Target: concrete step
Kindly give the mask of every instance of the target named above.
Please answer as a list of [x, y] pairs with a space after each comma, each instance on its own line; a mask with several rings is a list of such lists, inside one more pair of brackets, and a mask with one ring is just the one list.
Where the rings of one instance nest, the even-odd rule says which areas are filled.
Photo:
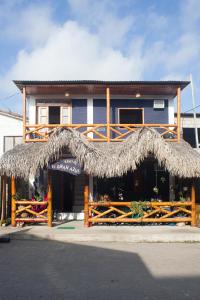
[[77, 220], [84, 220], [84, 213], [82, 212], [65, 212], [61, 213], [57, 213], [57, 219], [62, 221]]

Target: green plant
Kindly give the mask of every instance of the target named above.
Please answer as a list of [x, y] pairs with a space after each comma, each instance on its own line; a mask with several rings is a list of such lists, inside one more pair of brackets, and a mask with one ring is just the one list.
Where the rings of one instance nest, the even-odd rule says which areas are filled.
[[17, 194], [14, 195], [14, 197], [15, 200], [19, 200], [23, 199], [23, 196], [21, 192], [19, 191], [15, 193]]
[[148, 208], [148, 204], [145, 202], [140, 201], [138, 202], [135, 201], [131, 202], [131, 209], [134, 215], [142, 216], [144, 215], [144, 211]]
[[34, 197], [35, 201], [39, 201], [37, 202], [43, 201], [43, 197], [38, 194], [35, 194]]

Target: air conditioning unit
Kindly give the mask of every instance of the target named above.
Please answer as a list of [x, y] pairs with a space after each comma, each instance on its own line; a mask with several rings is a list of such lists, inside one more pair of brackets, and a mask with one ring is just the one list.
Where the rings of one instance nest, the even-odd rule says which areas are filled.
[[164, 100], [154, 100], [153, 107], [155, 109], [164, 109], [165, 108], [165, 104]]

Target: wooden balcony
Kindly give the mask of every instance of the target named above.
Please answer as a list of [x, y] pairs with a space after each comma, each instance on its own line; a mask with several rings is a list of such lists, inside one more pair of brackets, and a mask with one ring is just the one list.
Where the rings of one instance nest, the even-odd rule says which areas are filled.
[[94, 142], [118, 142], [122, 141], [127, 138], [130, 134], [143, 127], [150, 127], [156, 129], [164, 139], [170, 142], [176, 142], [178, 139], [178, 125], [174, 124], [35, 124], [31, 125], [25, 125], [25, 142], [44, 142], [48, 140], [49, 136], [55, 128], [72, 128], [77, 130], [83, 134], [89, 141]]

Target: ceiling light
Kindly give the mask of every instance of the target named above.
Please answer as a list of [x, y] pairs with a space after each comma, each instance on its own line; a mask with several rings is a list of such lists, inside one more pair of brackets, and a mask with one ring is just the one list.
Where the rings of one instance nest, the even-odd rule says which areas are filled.
[[141, 94], [140, 93], [136, 93], [136, 98], [140, 98], [141, 96]]
[[66, 97], [69, 97], [69, 93], [67, 91], [65, 94]]

